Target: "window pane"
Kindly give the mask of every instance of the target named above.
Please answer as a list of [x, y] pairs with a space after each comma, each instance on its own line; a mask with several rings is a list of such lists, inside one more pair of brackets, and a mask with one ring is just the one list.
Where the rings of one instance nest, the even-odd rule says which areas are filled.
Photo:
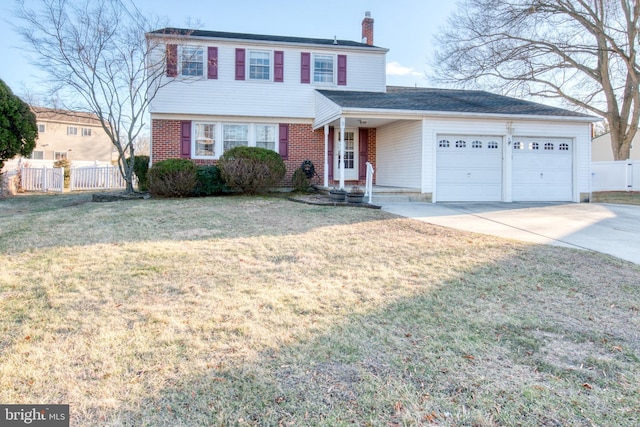
[[44, 158], [44, 151], [33, 151], [30, 156], [27, 156], [27, 158], [37, 160], [43, 160]]
[[267, 149], [274, 150], [275, 152], [275, 137], [276, 131], [274, 125], [256, 125], [256, 146]]
[[215, 154], [215, 124], [196, 124], [195, 131], [195, 155], [200, 156], [213, 157]]
[[204, 67], [204, 57], [203, 48], [199, 47], [195, 47], [183, 46], [181, 52], [181, 68], [183, 76], [202, 76]]
[[248, 125], [223, 125], [223, 139], [224, 151], [232, 148], [238, 146], [248, 146]]
[[270, 52], [262, 52], [250, 51], [249, 66], [249, 78], [256, 80], [270, 80]]
[[38, 124], [38, 132], [40, 133], [44, 133], [45, 131], [45, 125], [43, 124]]
[[314, 82], [323, 83], [333, 83], [334, 67], [334, 61], [333, 56], [325, 55], [314, 55]]

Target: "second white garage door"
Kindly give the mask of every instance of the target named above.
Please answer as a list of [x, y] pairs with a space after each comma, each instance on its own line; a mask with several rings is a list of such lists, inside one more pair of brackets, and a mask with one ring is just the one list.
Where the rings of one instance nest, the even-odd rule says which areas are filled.
[[437, 139], [436, 193], [437, 201], [502, 201], [502, 137], [482, 136], [440, 135]]
[[513, 201], [571, 201], [573, 193], [573, 180], [572, 157], [573, 144], [571, 139], [555, 138], [531, 138], [513, 137], [513, 190], [512, 197]]

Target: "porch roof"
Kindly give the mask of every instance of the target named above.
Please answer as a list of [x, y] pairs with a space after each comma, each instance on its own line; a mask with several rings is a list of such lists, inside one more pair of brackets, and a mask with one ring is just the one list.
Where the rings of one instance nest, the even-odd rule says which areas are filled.
[[477, 90], [461, 90], [388, 86], [386, 92], [367, 92], [351, 91], [319, 90], [317, 91], [342, 109], [355, 109], [396, 112], [410, 112], [466, 114], [507, 115], [528, 116], [538, 116], [581, 119], [581, 121], [594, 121], [599, 119], [592, 116], [577, 112]]

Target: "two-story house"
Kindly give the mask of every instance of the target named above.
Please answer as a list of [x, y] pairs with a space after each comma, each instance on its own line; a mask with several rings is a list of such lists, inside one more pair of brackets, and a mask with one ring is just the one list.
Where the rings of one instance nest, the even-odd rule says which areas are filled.
[[111, 141], [104, 131], [98, 118], [93, 114], [40, 107], [31, 107], [36, 116], [38, 131], [38, 137], [36, 146], [29, 159], [53, 161], [67, 159], [73, 162], [112, 162], [112, 145]]
[[410, 188], [432, 201], [587, 201], [590, 193], [590, 128], [594, 118], [579, 113], [480, 91], [472, 91], [386, 86], [386, 49], [374, 45], [373, 20], [368, 12], [362, 21], [362, 42], [165, 28], [147, 34], [148, 39], [165, 58], [164, 83], [151, 104], [151, 162], [172, 158], [187, 158], [201, 164], [215, 163], [225, 150], [238, 145], [265, 147], [278, 152], [287, 164], [288, 177], [306, 160], [312, 161], [325, 187], [364, 183], [367, 161], [375, 167], [375, 186]]

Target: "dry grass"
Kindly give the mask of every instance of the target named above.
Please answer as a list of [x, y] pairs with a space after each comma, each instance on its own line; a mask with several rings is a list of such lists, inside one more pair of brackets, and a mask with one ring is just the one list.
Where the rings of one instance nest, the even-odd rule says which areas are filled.
[[529, 245], [441, 228], [368, 209], [310, 206], [273, 198], [215, 198], [141, 201], [97, 204], [84, 195], [22, 196], [1, 201], [0, 258], [0, 403], [70, 403], [73, 425], [139, 425], [160, 426], [229, 425], [426, 425], [635, 426], [639, 424], [640, 362], [640, 267], [607, 256], [554, 247]]
[[592, 193], [592, 202], [601, 203], [623, 204], [636, 205], [640, 205], [640, 192], [608, 191], [610, 192], [596, 192]]

